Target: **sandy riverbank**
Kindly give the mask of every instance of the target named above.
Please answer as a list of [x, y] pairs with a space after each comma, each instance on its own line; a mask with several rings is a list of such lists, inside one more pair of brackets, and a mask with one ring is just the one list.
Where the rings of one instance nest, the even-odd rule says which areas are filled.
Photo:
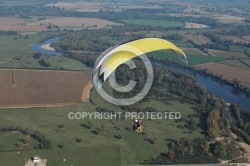
[[54, 48], [50, 46], [51, 43], [43, 45], [42, 44], [41, 48], [44, 49], [52, 51], [56, 51], [55, 50]]

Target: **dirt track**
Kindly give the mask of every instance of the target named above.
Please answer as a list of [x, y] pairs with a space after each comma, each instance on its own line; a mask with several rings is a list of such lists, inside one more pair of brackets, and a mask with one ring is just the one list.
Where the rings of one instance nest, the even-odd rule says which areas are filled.
[[[243, 148], [245, 152], [244, 151], [244, 155], [248, 160], [250, 163], [250, 145], [247, 144], [243, 142], [238, 142], [239, 145], [241, 145], [239, 146]], [[235, 139], [239, 138], [238, 137], [238, 136], [230, 131], [231, 136]]]
[[93, 86], [92, 81], [90, 80], [83, 89], [82, 98], [82, 102], [85, 103], [89, 101], [90, 91]]

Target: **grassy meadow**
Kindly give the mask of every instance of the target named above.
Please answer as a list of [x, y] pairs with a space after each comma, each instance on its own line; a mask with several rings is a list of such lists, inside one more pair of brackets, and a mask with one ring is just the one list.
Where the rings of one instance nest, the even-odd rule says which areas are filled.
[[[190, 53], [187, 51], [185, 51], [189, 64], [188, 62], [189, 65], [194, 65], [206, 63], [217, 62], [225, 61], [226, 59], [225, 57], [221, 57], [209, 56], [202, 55], [198, 53], [195, 54], [194, 52]], [[166, 50], [168, 51], [158, 51], [150, 53], [147, 55], [150, 57], [161, 59], [167, 59], [172, 61], [176, 61], [177, 62], [182, 63], [181, 61], [175, 53], [171, 53], [173, 52]]]
[[[43, 39], [48, 37], [52, 35], [58, 35], [61, 33], [51, 32], [44, 32], [40, 33], [25, 35], [0, 35], [0, 68], [43, 68], [38, 64], [39, 59], [34, 59], [33, 56], [35, 52], [34, 52], [30, 49], [31, 45], [32, 45], [38, 42]], [[78, 61], [65, 57], [53, 56], [52, 54], [51, 56], [43, 55], [41, 57], [51, 64], [51, 67], [45, 69], [56, 69], [77, 70], [90, 70], [86, 66]]]
[[[194, 118], [197, 124], [197, 129], [193, 132], [184, 127], [180, 128], [177, 126], [184, 126], [184, 122], [167, 119], [155, 120], [146, 120], [145, 135], [141, 135], [133, 131], [128, 130], [127, 128], [132, 129], [132, 119], [111, 119], [113, 120], [76, 119], [72, 120], [68, 118], [68, 112], [96, 112], [95, 107], [100, 107], [115, 111], [124, 112], [120, 107], [108, 103], [102, 99], [93, 88], [90, 95], [92, 104], [81, 104], [64, 107], [46, 108], [0, 109], [0, 116], [1, 126], [9, 125], [22, 127], [34, 132], [38, 130], [46, 135], [48, 139], [53, 143], [53, 150], [36, 150], [32, 147], [39, 143], [32, 139], [31, 144], [26, 146], [22, 149], [15, 148], [15, 143], [25, 136], [20, 133], [1, 133], [0, 138], [0, 161], [8, 161], [15, 156], [19, 155], [18, 160], [13, 160], [13, 165], [16, 165], [26, 158], [29, 158], [35, 155], [40, 155], [41, 157], [49, 159], [48, 166], [59, 165], [80, 165], [80, 162], [84, 162], [84, 165], [103, 165], [138, 164], [151, 157], [157, 155], [161, 152], [167, 151], [167, 146], [162, 146], [168, 143], [167, 139], [172, 138], [174, 139], [183, 137], [191, 139], [196, 138], [204, 138], [204, 130], [198, 126], [201, 122], [199, 118]], [[140, 102], [132, 106], [139, 108], [153, 107], [158, 111], [177, 111], [181, 113], [183, 119], [190, 120], [187, 116], [195, 113], [191, 105], [181, 103], [177, 101], [169, 102], [172, 104], [166, 105], [164, 102], [153, 100], [146, 102]], [[93, 133], [94, 129], [103, 125], [105, 130], [98, 135]], [[75, 140], [78, 136], [84, 139], [84, 143], [79, 143]], [[84, 126], [90, 122], [93, 124], [90, 129]], [[64, 148], [59, 148], [58, 144], [64, 144]], [[155, 144], [149, 142], [154, 139], [157, 140]], [[121, 134], [123, 137], [120, 139], [115, 137]], [[61, 162], [64, 157], [67, 162]], [[59, 128], [58, 125], [63, 125], [63, 128]], [[71, 153], [72, 155], [67, 155]]]

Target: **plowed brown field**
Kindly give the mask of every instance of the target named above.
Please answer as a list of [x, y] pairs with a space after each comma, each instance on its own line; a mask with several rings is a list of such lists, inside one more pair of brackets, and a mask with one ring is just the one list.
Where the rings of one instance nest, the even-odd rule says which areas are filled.
[[57, 71], [46, 71], [24, 70], [0, 70], [0, 107], [25, 107], [48, 106], [58, 106], [65, 105], [82, 102], [83, 95], [87, 95], [89, 93], [83, 94], [83, 90], [87, 84], [91, 81], [91, 74], [82, 74], [77, 72]]
[[244, 84], [248, 86], [250, 86], [250, 79], [249, 74], [250, 76], [250, 70], [237, 67], [235, 67], [227, 65], [215, 63], [210, 63], [206, 64], [198, 65], [195, 66], [202, 69], [206, 69], [214, 73], [222, 76], [227, 79], [231, 80], [236, 79], [243, 83]]

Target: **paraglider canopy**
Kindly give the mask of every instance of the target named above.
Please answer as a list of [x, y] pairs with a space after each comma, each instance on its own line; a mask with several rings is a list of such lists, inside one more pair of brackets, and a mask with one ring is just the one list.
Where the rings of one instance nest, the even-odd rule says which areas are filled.
[[96, 87], [101, 87], [102, 85], [108, 77], [118, 66], [135, 57], [154, 51], [166, 49], [170, 49], [178, 55], [182, 62], [188, 64], [188, 62], [186, 56], [182, 50], [177, 47], [172, 43], [166, 40], [161, 39], [157, 38], [142, 38], [144, 39], [140, 39], [128, 42], [116, 47], [105, 54], [98, 60], [94, 68], [95, 69], [95, 73], [93, 76], [93, 82]]

